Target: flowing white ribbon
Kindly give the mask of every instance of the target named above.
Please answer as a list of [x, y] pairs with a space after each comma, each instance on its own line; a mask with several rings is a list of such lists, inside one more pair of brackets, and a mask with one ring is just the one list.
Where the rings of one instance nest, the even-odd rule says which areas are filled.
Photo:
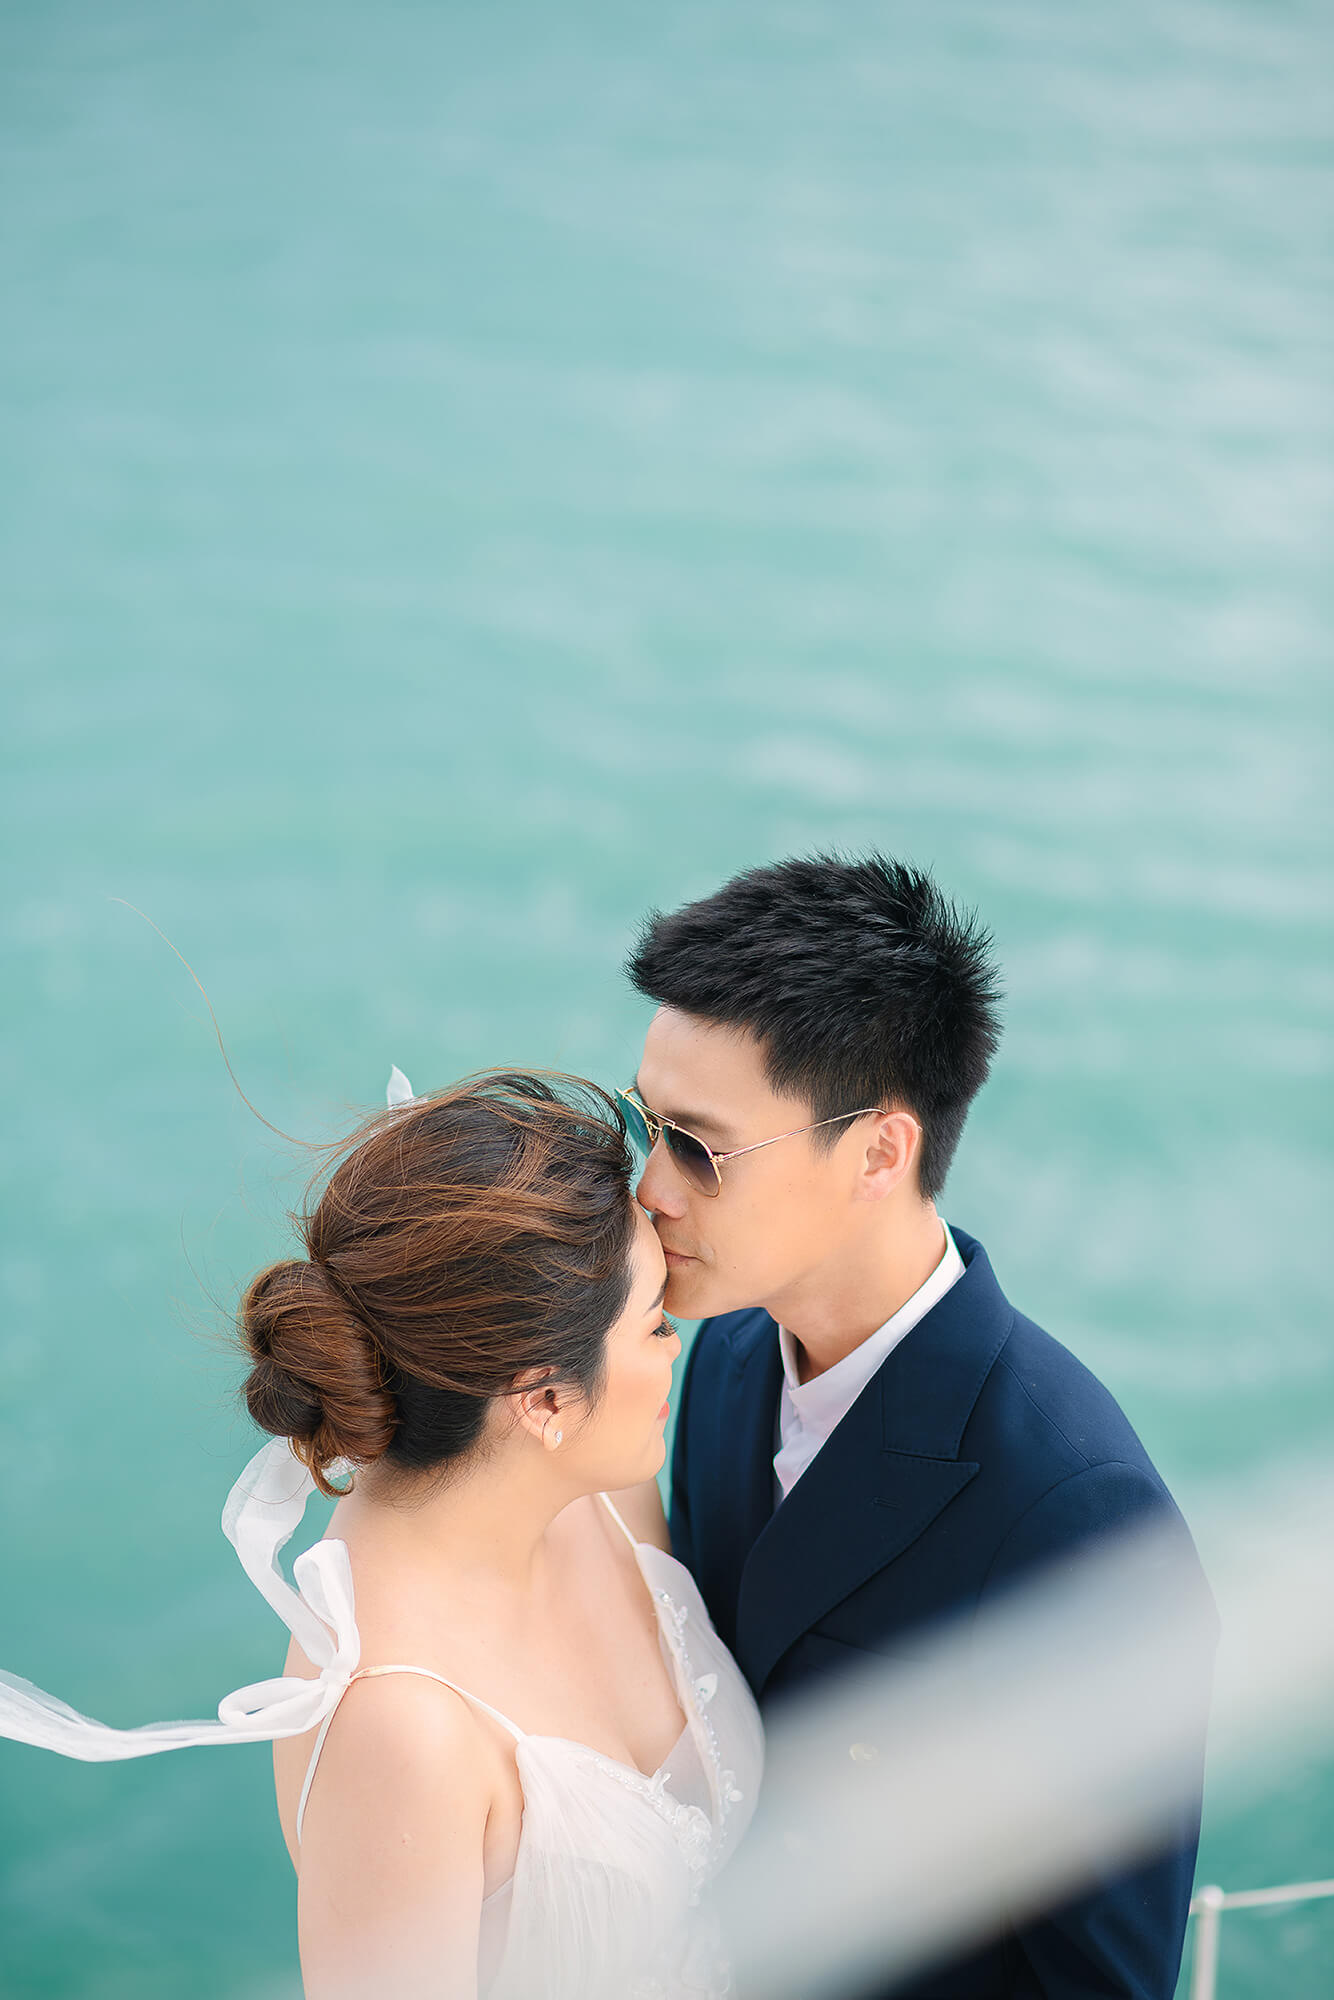
[[310, 1472], [294, 1455], [286, 1438], [271, 1440], [254, 1456], [232, 1488], [224, 1508], [222, 1526], [249, 1577], [319, 1669], [317, 1677], [280, 1676], [237, 1689], [218, 1702], [218, 1721], [159, 1722], [121, 1729], [97, 1722], [18, 1676], [0, 1670], [0, 1735], [88, 1762], [111, 1761], [218, 1743], [269, 1741], [305, 1733], [330, 1714], [359, 1663], [360, 1648], [348, 1551], [342, 1540], [324, 1539], [295, 1558], [295, 1588], [284, 1579], [276, 1559], [300, 1523], [315, 1485]]
[[[344, 1542], [326, 1538], [297, 1557], [293, 1566], [295, 1589], [283, 1576], [276, 1559], [300, 1523], [316, 1484], [285, 1438], [272, 1439], [252, 1458], [234, 1485], [223, 1508], [222, 1525], [247, 1574], [319, 1670], [317, 1677], [280, 1676], [239, 1688], [218, 1702], [218, 1721], [159, 1722], [119, 1729], [96, 1721], [19, 1676], [0, 1669], [0, 1736], [42, 1747], [85, 1762], [112, 1761], [213, 1744], [266, 1741], [303, 1734], [326, 1719], [359, 1664], [360, 1649], [349, 1558]], [[415, 1102], [411, 1082], [392, 1065], [386, 1096], [390, 1109]], [[335, 1476], [347, 1467], [330, 1467]]]

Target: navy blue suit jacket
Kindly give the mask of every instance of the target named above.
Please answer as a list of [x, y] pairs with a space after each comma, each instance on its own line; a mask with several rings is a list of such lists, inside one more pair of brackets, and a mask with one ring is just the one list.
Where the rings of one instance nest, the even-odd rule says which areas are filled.
[[[1146, 1520], [1169, 1520], [1178, 1528], [1210, 1622], [1213, 1610], [1184, 1523], [1141, 1444], [1112, 1396], [1068, 1351], [1007, 1303], [980, 1243], [954, 1229], [966, 1272], [891, 1353], [777, 1510], [772, 1504], [774, 1429], [782, 1372], [775, 1324], [766, 1312], [748, 1309], [704, 1322], [690, 1353], [680, 1393], [672, 1479], [671, 1530], [674, 1552], [694, 1573], [710, 1613], [764, 1709], [789, 1692], [868, 1653], [886, 1656], [930, 1623], [989, 1602], [1027, 1572], [1056, 1563], [1091, 1538]], [[1008, 1930], [986, 1949], [910, 1985], [919, 2000], [996, 2000], [1001, 1996], [1170, 2000], [1178, 1975], [1199, 1834], [1198, 1798], [1174, 1831], [1172, 1849], [1135, 1873], [1108, 1877], [1073, 1904]]]

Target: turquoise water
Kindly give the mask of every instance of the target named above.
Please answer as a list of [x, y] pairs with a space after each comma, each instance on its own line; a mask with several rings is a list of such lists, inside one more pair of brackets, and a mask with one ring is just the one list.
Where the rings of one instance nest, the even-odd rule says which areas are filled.
[[[778, 853], [873, 843], [928, 863], [994, 925], [1009, 984], [1008, 1036], [949, 1185], [946, 1213], [986, 1240], [1007, 1290], [1110, 1381], [1190, 1512], [1330, 1451], [1334, 1410], [1323, 1241], [1329, 1208], [1331, 297], [1330, 14], [1317, 4], [938, 5], [348, 6], [11, 5], [0, 16], [4, 730], [4, 1177], [0, 1261], [0, 1660], [114, 1722], [209, 1713], [220, 1692], [277, 1669], [283, 1643], [216, 1529], [223, 1494], [251, 1447], [224, 1330], [240, 1279], [275, 1252], [306, 1166], [236, 1101], [186, 974], [117, 896], [150, 911], [205, 978], [246, 1090], [277, 1125], [321, 1137], [379, 1098], [392, 1060], [424, 1088], [493, 1060], [560, 1064], [614, 1082], [630, 1067], [645, 1013], [618, 973], [636, 919]], [[10, 1746], [0, 1753], [0, 1993], [88, 2000], [292, 2000], [295, 1902], [259, 1747], [86, 1769]], [[1209, 1810], [1201, 1876], [1234, 1887], [1334, 1875], [1334, 1736], [1245, 1802]], [[1334, 1962], [1334, 1906], [1226, 1920], [1223, 2000], [1314, 1999]]]

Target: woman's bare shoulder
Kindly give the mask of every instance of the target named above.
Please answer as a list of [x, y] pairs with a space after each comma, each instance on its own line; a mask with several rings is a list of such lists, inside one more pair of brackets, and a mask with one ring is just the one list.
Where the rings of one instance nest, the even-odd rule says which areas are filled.
[[494, 1758], [466, 1701], [459, 1693], [422, 1673], [373, 1675], [350, 1684], [339, 1702], [309, 1796], [301, 1849], [299, 1927], [304, 1986], [312, 2000], [336, 2000], [378, 1993], [475, 1996], [487, 1822], [496, 1790]]
[[475, 1828], [480, 1856], [480, 1835], [497, 1788], [497, 1749], [492, 1736], [464, 1696], [441, 1681], [416, 1672], [373, 1675], [351, 1684], [340, 1703], [339, 1730], [331, 1729], [326, 1751], [333, 1750], [329, 1775], [338, 1793], [342, 1810], [354, 1813], [363, 1825], [372, 1820], [398, 1828], [439, 1823], [445, 1798], [449, 1825], [440, 1831], [451, 1840]]
[[[375, 1809], [371, 1795], [395, 1797], [410, 1815], [415, 1795], [446, 1778], [465, 1815], [481, 1800], [484, 1814], [495, 1782], [495, 1751], [465, 1696], [441, 1680], [418, 1672], [395, 1672], [355, 1678], [343, 1692], [322, 1748], [307, 1808], [307, 1828], [333, 1797], [350, 1810]], [[275, 1782], [281, 1823], [294, 1863], [297, 1859], [296, 1810], [318, 1732], [313, 1730], [300, 1737], [281, 1740], [274, 1745]], [[288, 1675], [315, 1678], [315, 1669], [294, 1640], [284, 1669]]]

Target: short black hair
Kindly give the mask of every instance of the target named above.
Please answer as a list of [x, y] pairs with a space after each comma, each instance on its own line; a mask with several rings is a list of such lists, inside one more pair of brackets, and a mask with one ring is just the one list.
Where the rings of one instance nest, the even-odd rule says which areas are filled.
[[[743, 872], [710, 896], [670, 914], [650, 912], [625, 968], [640, 994], [710, 1022], [748, 1029], [764, 1046], [766, 1076], [776, 1091], [806, 1096], [818, 1121], [867, 1106], [906, 1107], [921, 1121], [920, 1189], [927, 1200], [940, 1193], [972, 1100], [985, 1080], [999, 1039], [1001, 987], [988, 933], [973, 913], [952, 906], [926, 870], [871, 852], [860, 859], [821, 853]], [[842, 1134], [832, 1125], [812, 1139], [834, 1145]]]

